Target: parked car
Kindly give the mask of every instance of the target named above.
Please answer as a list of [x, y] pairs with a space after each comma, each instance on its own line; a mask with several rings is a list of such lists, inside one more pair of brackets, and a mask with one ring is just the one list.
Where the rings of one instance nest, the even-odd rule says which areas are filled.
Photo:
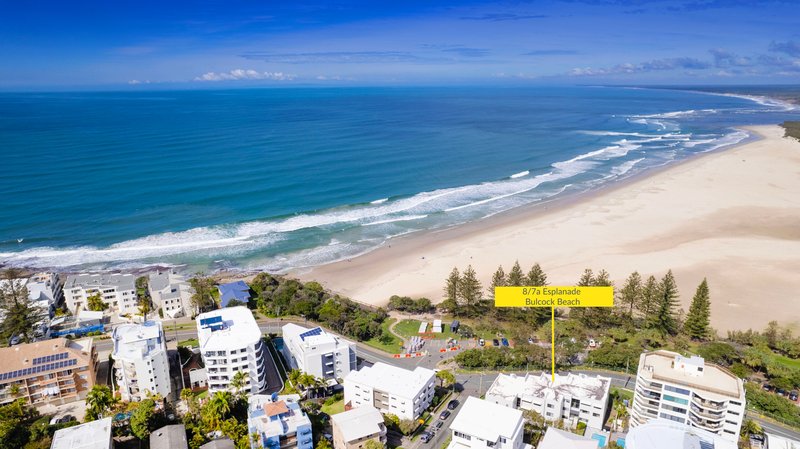
[[497, 339], [493, 339], [492, 342], [494, 347], [500, 346], [499, 340]]
[[597, 344], [595, 340], [593, 339], [589, 339], [589, 347], [592, 348], [596, 348], [597, 346]]
[[793, 401], [797, 401], [798, 399], [798, 392], [796, 391], [791, 391], [789, 394], [789, 399]]
[[479, 338], [479, 346], [483, 347], [484, 345], [485, 347], [485, 341], [482, 337], [480, 340]]
[[450, 411], [446, 410], [445, 410], [440, 413], [439, 418], [441, 420], [445, 420], [451, 415]]
[[459, 403], [459, 401], [455, 399], [452, 400], [447, 403], [447, 408], [450, 410], [454, 410], [458, 407]]
[[505, 337], [501, 339], [502, 345], [507, 347], [509, 346], [509, 342], [507, 338], [506, 339]]
[[427, 443], [428, 442], [432, 439], [433, 435], [432, 433], [425, 431], [427, 432], [423, 432], [420, 436], [420, 438], [423, 443]]
[[534, 338], [533, 337], [529, 337], [528, 339], [528, 343], [530, 344], [534, 344], [535, 342]]
[[773, 391], [773, 387], [771, 385], [767, 384], [763, 384], [763, 389], [766, 391]]
[[440, 420], [441, 421], [437, 421], [434, 425], [434, 427], [437, 431], [443, 427], [444, 422]]
[[776, 394], [778, 394], [780, 396], [786, 396], [787, 394], [787, 392], [785, 390], [781, 389], [776, 389]]

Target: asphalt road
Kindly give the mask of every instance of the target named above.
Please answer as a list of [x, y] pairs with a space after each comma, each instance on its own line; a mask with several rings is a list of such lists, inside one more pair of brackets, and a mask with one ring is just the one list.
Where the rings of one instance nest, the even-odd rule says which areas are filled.
[[[361, 343], [357, 343], [358, 358], [369, 363], [381, 362], [409, 369], [420, 366], [432, 369], [443, 359], [450, 357], [455, 353], [442, 354], [435, 351], [425, 357], [402, 359], [395, 358], [390, 355], [372, 348]], [[457, 381], [462, 385], [463, 389], [456, 398], [460, 401], [459, 408], [467, 396], [473, 396], [480, 397], [489, 387], [496, 377], [497, 373], [488, 372], [481, 374], [457, 374]], [[800, 431], [773, 423], [748, 412], [748, 417], [759, 423], [766, 432], [787, 438], [800, 441]], [[599, 374], [611, 378], [611, 385], [632, 390], [635, 383], [635, 375], [628, 375], [620, 373], [575, 370], [571, 372], [593, 375]], [[426, 448], [439, 449], [449, 432], [449, 423], [457, 413], [453, 413], [444, 426], [438, 431], [433, 439], [427, 443], [423, 443], [418, 439], [410, 445], [408, 449]], [[280, 334], [282, 324], [293, 323], [300, 325], [313, 326], [317, 325], [300, 321], [271, 319], [258, 321], [258, 325], [263, 332]], [[197, 337], [196, 329], [190, 329], [171, 331], [165, 321], [165, 333], [168, 341], [180, 341]], [[98, 340], [95, 344], [98, 352], [111, 351], [112, 345], [111, 340]]]

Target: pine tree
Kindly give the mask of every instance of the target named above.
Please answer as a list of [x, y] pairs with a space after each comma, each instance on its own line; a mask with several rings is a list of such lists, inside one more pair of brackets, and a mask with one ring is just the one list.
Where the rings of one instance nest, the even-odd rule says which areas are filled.
[[526, 280], [523, 271], [522, 271], [518, 261], [516, 261], [508, 275], [507, 285], [512, 286], [524, 286]]
[[594, 278], [590, 285], [595, 286], [612, 286], [613, 282], [610, 279], [609, 273], [606, 270], [602, 269]]
[[502, 267], [503, 266], [499, 266], [497, 270], [493, 276], [491, 286], [489, 290], [489, 296], [494, 299], [495, 291], [495, 287], [500, 287], [506, 285], [506, 275]]
[[678, 292], [675, 280], [671, 270], [669, 270], [659, 284], [657, 299], [657, 310], [650, 323], [650, 327], [656, 329], [664, 335], [674, 335], [677, 330], [677, 322], [675, 316], [675, 309], [678, 303]]
[[623, 307], [627, 309], [629, 318], [632, 318], [634, 309], [641, 303], [642, 289], [643, 289], [641, 275], [635, 271], [626, 279], [625, 283], [619, 293], [620, 295], [619, 299]]
[[463, 274], [458, 285], [458, 295], [463, 303], [464, 308], [470, 313], [474, 312], [476, 304], [481, 300], [482, 287], [474, 270], [470, 264]]
[[642, 288], [639, 304], [636, 305], [646, 323], [650, 323], [657, 309], [658, 301], [658, 283], [655, 277], [650, 275]]
[[547, 276], [538, 263], [533, 265], [533, 266], [527, 274], [526, 283], [529, 286], [547, 286]]
[[30, 299], [28, 290], [21, 279], [25, 276], [20, 270], [11, 268], [0, 274], [0, 279], [4, 281], [0, 287], [0, 314], [3, 318], [0, 324], [0, 330], [3, 338], [9, 338], [15, 336], [19, 337], [22, 342], [32, 342], [38, 325], [46, 318], [45, 312]]
[[461, 278], [459, 271], [455, 266], [446, 280], [446, 284], [444, 289], [445, 299], [442, 305], [454, 314], [458, 314], [458, 298], [459, 286]]
[[705, 277], [698, 287], [694, 296], [687, 316], [684, 325], [684, 332], [691, 338], [701, 340], [707, 337], [709, 333], [710, 317], [710, 302], [709, 289]]
[[589, 268], [587, 268], [582, 275], [577, 285], [580, 286], [590, 286], [594, 285], [594, 278], [593, 271]]

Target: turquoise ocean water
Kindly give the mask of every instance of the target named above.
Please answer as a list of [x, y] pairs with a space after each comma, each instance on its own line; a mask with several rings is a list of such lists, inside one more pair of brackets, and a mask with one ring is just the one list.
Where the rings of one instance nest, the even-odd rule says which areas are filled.
[[173, 264], [206, 269], [232, 268], [281, 270], [324, 263], [368, 251], [400, 235], [472, 221], [562, 195], [590, 190], [653, 168], [743, 141], [749, 136], [736, 125], [775, 123], [800, 116], [800, 111], [780, 101], [679, 91], [597, 87], [539, 88], [421, 88], [273, 89], [76, 93], [0, 93], [0, 193], [0, 264], [81, 269], [135, 268], [153, 264]]

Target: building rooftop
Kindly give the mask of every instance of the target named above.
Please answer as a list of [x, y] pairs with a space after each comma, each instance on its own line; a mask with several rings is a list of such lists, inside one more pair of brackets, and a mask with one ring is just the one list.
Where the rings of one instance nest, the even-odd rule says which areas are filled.
[[253, 343], [259, 340], [262, 334], [250, 310], [242, 306], [236, 306], [217, 310], [201, 314], [196, 317], [200, 350], [226, 350], [232, 348], [239, 348]]
[[728, 441], [717, 435], [700, 429], [664, 419], [654, 419], [645, 424], [632, 428], [626, 436], [625, 447], [629, 449], [737, 449], [736, 443]]
[[163, 343], [163, 331], [161, 322], [148, 321], [142, 324], [123, 324], [116, 327], [112, 334], [113, 346], [113, 356], [116, 358], [133, 359], [140, 359], [150, 354], [165, 350]]
[[222, 438], [220, 439], [214, 440], [200, 446], [200, 449], [235, 449], [235, 445], [234, 445], [233, 441], [227, 438]]
[[[702, 372], [691, 371], [685, 366], [676, 366], [675, 361], [682, 362], [691, 361], [691, 366], [697, 367], [702, 359], [698, 357], [693, 359], [685, 359], [676, 353], [668, 351], [655, 351], [643, 353], [640, 357], [638, 375], [650, 379], [682, 385], [712, 393], [718, 396], [716, 399], [726, 400], [731, 398], [744, 400], [743, 384], [740, 378], [729, 371], [714, 364], [704, 363]], [[715, 399], [713, 396], [706, 399]]]
[[310, 419], [302, 410], [299, 403], [300, 395], [265, 395], [259, 394], [250, 396], [248, 400], [248, 426], [250, 434], [259, 433], [262, 446], [267, 447], [267, 440], [272, 437], [297, 433], [298, 442], [305, 446], [310, 445], [312, 438], [312, 432]]
[[232, 283], [221, 284], [217, 287], [220, 293], [220, 302], [222, 307], [227, 307], [229, 303], [233, 300], [244, 303], [248, 302], [250, 298], [250, 287], [243, 281], [240, 280]]
[[598, 449], [598, 441], [588, 437], [557, 429], [553, 427], [548, 427], [544, 436], [536, 449]]
[[800, 441], [792, 440], [776, 435], [769, 433], [765, 434], [768, 449], [800, 449]]
[[135, 290], [135, 276], [131, 274], [95, 274], [83, 273], [76, 275], [69, 275], [66, 279], [64, 288], [69, 289], [77, 287], [89, 287], [112, 286], [122, 290]]
[[433, 370], [421, 367], [416, 367], [413, 371], [379, 362], [370, 367], [363, 367], [357, 371], [352, 371], [345, 377], [345, 383], [351, 381], [369, 385], [382, 390], [389, 390], [394, 394], [406, 397], [412, 397], [418, 394], [422, 388], [426, 385], [435, 374]]
[[527, 374], [523, 376], [518, 376], [514, 374], [499, 374], [487, 392], [485, 397], [489, 399], [493, 396], [498, 397], [513, 398], [517, 397], [526, 398], [538, 398], [553, 397], [558, 398], [564, 396], [579, 399], [589, 399], [602, 402], [608, 395], [611, 381], [606, 377], [570, 373], [566, 375], [555, 374], [555, 382], [550, 374], [541, 373], [540, 375]]
[[57, 430], [53, 436], [51, 449], [107, 449], [110, 447], [112, 434], [112, 417], [93, 421], [75, 426]]
[[81, 340], [71, 340], [64, 338], [58, 338], [37, 342], [17, 345], [5, 348], [0, 348], [0, 359], [3, 363], [0, 369], [0, 382], [17, 378], [22, 378], [39, 373], [45, 373], [62, 370], [70, 366], [84, 366], [90, 357], [93, 340], [89, 338]]
[[150, 436], [150, 449], [187, 449], [188, 445], [185, 426], [181, 424], [165, 426], [153, 431]]
[[291, 339], [304, 348], [309, 347], [332, 343], [335, 344], [340, 341], [348, 342], [335, 335], [329, 333], [320, 327], [311, 328], [311, 329], [297, 325], [292, 323], [288, 323], [282, 327], [282, 332], [284, 339]]
[[345, 441], [352, 441], [382, 432], [384, 429], [384, 421], [380, 412], [375, 408], [371, 406], [363, 406], [330, 416], [334, 424], [337, 428], [338, 427]]
[[510, 439], [521, 424], [523, 415], [521, 411], [507, 407], [474, 397], [468, 397], [450, 426], [450, 429], [489, 441], [496, 441], [500, 435]]

